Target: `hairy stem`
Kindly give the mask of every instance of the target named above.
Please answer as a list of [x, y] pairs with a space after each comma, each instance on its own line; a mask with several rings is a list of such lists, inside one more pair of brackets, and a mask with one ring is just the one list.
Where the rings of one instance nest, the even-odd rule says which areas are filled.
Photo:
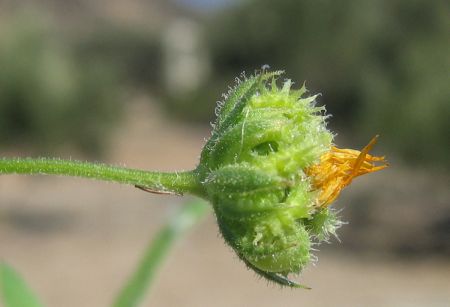
[[203, 190], [194, 171], [176, 172], [170, 173], [151, 171], [146, 171], [113, 166], [99, 163], [95, 163], [67, 160], [47, 158], [13, 158], [9, 159], [3, 158], [0, 161], [0, 174], [27, 174], [58, 175], [80, 177], [120, 183], [134, 185], [156, 193], [168, 193], [181, 194], [188, 193], [199, 196], [203, 196]]

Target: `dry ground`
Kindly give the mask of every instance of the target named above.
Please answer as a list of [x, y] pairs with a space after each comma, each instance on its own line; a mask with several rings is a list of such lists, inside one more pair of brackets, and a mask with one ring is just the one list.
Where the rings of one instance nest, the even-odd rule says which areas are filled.
[[[48, 306], [78, 307], [83, 306], [107, 306], [135, 265], [152, 235], [181, 202], [179, 198], [152, 195], [124, 186], [70, 178], [0, 176], [0, 259], [7, 261], [20, 271]], [[391, 258], [353, 254], [341, 246], [318, 253], [319, 264], [307, 268], [300, 281], [313, 287], [311, 291], [283, 289], [260, 280], [238, 260], [218, 235], [214, 219], [211, 213], [204, 221], [190, 232], [176, 247], [160, 272], [159, 277], [145, 306], [383, 306], [450, 306], [450, 261], [425, 257], [407, 261], [400, 258]], [[126, 162], [127, 166], [163, 170], [186, 169], [194, 167], [207, 130], [179, 126], [162, 119], [157, 109], [136, 103], [129, 111], [128, 119], [114, 141], [114, 147], [108, 160], [113, 163]]]

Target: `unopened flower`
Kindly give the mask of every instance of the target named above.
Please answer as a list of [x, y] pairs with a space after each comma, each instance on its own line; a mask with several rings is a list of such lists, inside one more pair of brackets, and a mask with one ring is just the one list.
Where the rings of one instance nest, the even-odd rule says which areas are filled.
[[384, 157], [371, 156], [369, 152], [375, 143], [376, 137], [361, 151], [337, 148], [333, 144], [333, 135], [326, 127], [325, 108], [314, 105], [316, 96], [307, 96], [305, 87], [293, 91], [291, 80], [286, 80], [278, 87], [276, 80], [282, 72], [263, 72], [238, 83], [218, 106], [218, 116], [210, 139], [203, 150], [197, 172], [206, 191], [206, 196], [213, 204], [220, 230], [225, 240], [248, 266], [263, 277], [283, 285], [301, 286], [289, 279], [289, 273], [298, 274], [312, 260], [311, 249], [313, 244], [327, 239], [342, 223], [329, 207], [345, 186], [349, 185], [354, 177], [386, 168]]

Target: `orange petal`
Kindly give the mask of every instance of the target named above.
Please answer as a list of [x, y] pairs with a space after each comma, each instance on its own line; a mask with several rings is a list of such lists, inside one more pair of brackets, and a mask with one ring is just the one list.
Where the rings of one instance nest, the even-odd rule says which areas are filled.
[[[377, 142], [378, 134], [360, 151], [351, 149], [341, 149], [333, 146], [330, 151], [324, 154], [320, 158], [320, 162], [310, 167], [306, 170], [306, 174], [312, 178], [313, 189], [319, 191], [317, 207], [324, 207], [332, 203], [339, 195], [342, 189], [349, 185], [355, 177], [384, 169], [388, 166], [384, 157], [373, 156], [368, 153]], [[376, 163], [382, 163], [377, 165]]]

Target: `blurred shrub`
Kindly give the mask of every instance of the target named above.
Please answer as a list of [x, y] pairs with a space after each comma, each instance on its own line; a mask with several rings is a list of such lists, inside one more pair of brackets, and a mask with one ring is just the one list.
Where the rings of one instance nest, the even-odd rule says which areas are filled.
[[109, 66], [114, 66], [118, 70], [121, 84], [155, 92], [159, 92], [161, 87], [162, 73], [162, 51], [160, 39], [153, 34], [140, 28], [118, 25], [108, 23], [98, 27], [95, 32], [85, 35], [76, 43], [75, 48], [78, 57], [83, 61], [90, 61], [106, 63]]
[[32, 150], [45, 150], [51, 152], [64, 147], [76, 147], [87, 153], [98, 153], [102, 146], [104, 139], [119, 115], [115, 75], [114, 69], [93, 61], [80, 61], [69, 48], [66, 42], [47, 26], [39, 22], [36, 16], [21, 16], [14, 19], [3, 20], [0, 29], [0, 141], [2, 148], [6, 146], [25, 146]]
[[330, 124], [340, 126], [339, 130], [351, 129], [351, 134], [360, 136], [359, 145], [376, 133], [381, 133], [383, 142], [413, 163], [432, 162], [450, 164], [450, 141], [448, 137], [450, 106], [450, 45], [448, 41], [450, 25], [449, 7], [444, 1], [408, 0], [347, 0], [341, 1], [323, 0], [317, 1], [295, 0], [251, 0], [213, 16], [207, 24], [207, 39], [211, 54], [213, 76], [195, 93], [178, 98], [185, 109], [190, 110], [189, 117], [197, 119], [212, 110], [218, 95], [212, 98], [210, 92], [203, 94], [205, 88], [225, 88], [242, 69], [250, 73], [264, 64], [270, 64], [273, 69], [286, 69], [289, 77], [299, 82], [306, 80], [308, 88], [313, 92], [321, 92], [329, 112], [335, 116]]

